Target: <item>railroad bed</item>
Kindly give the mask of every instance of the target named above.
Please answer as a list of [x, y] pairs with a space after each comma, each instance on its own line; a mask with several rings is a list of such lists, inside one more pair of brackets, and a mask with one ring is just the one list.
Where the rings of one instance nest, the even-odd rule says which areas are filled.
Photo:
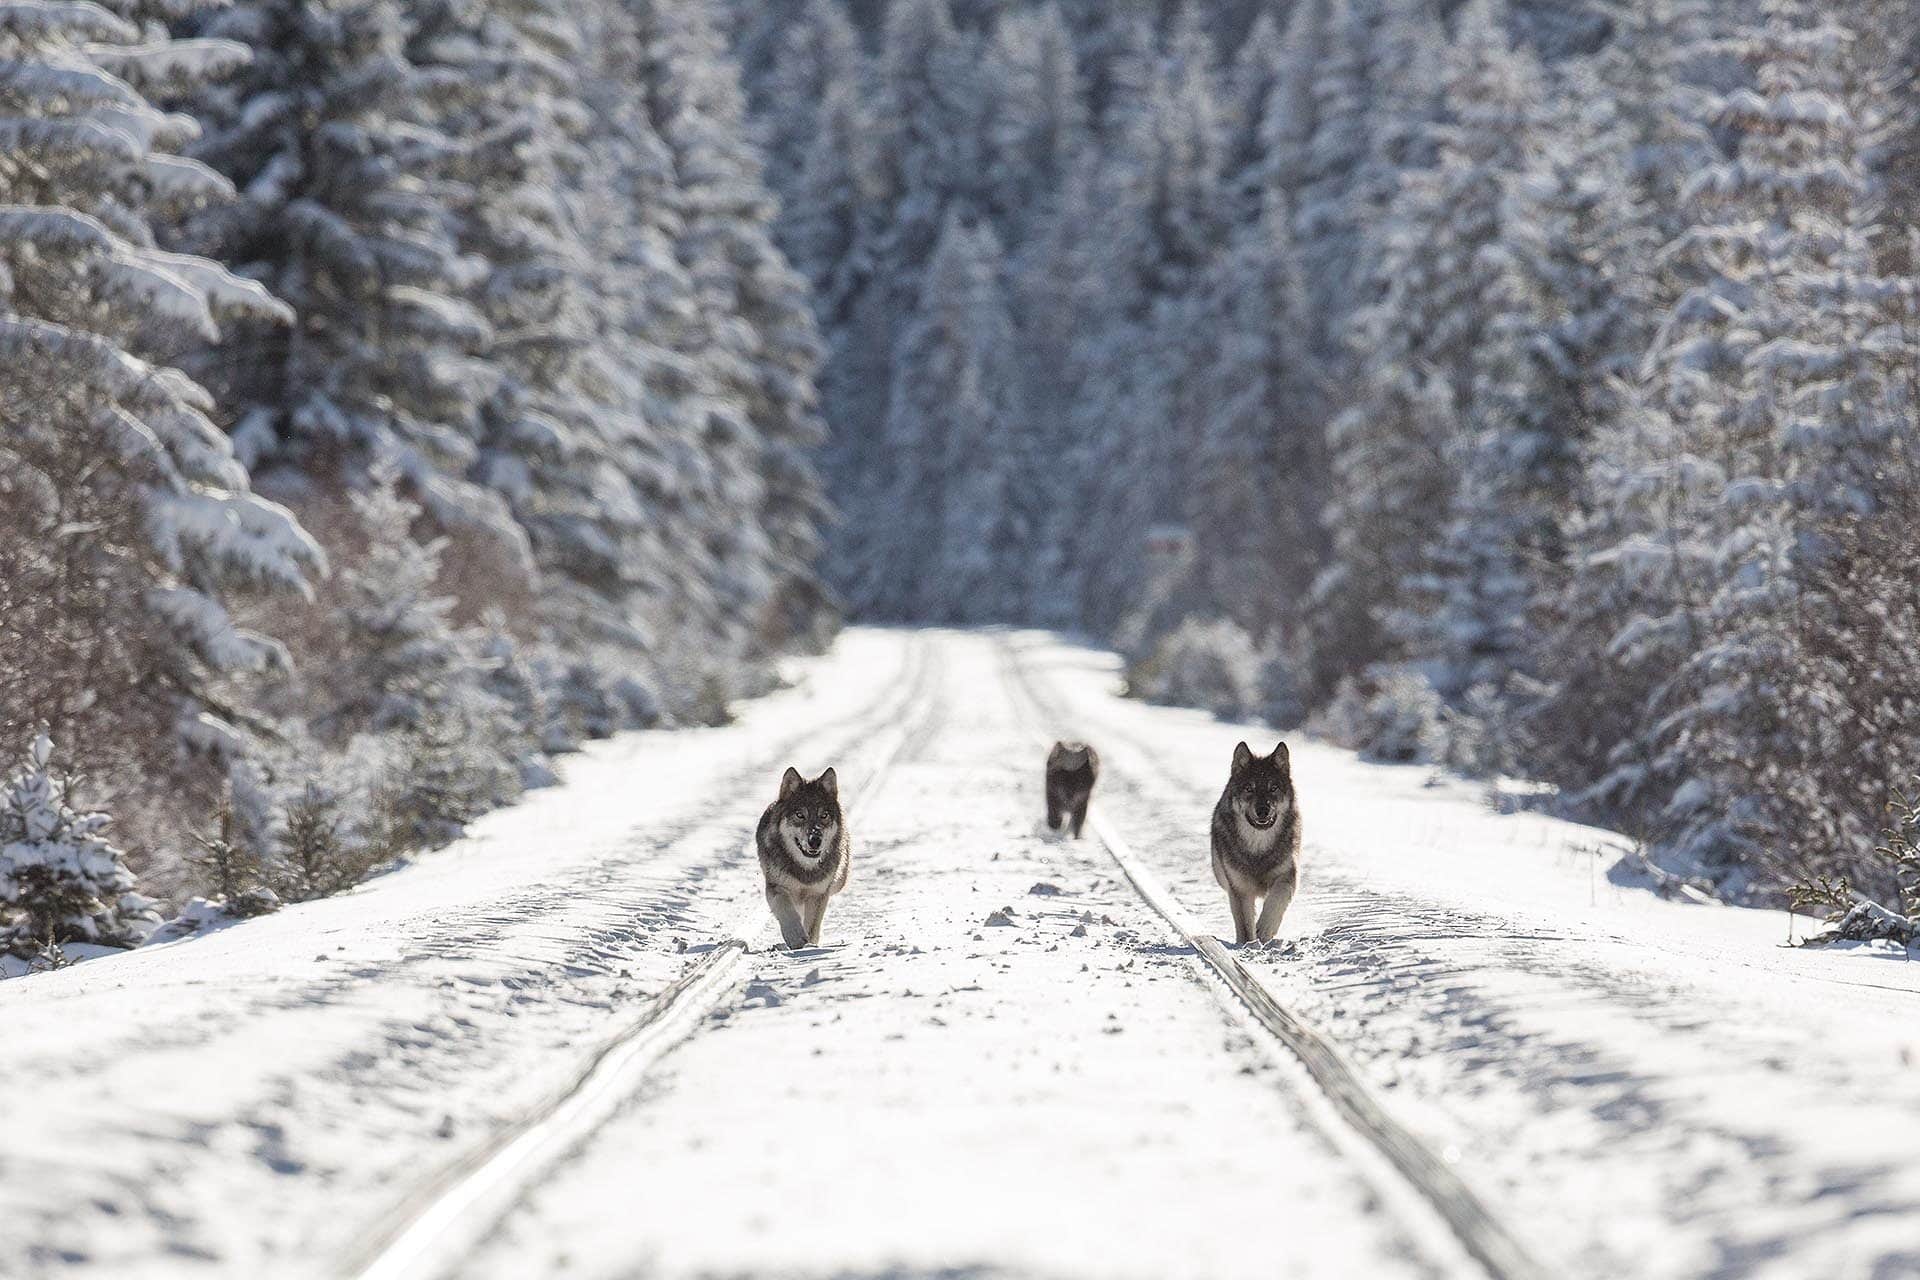
[[[479, 825], [471, 839], [350, 894], [206, 938], [0, 987], [0, 1024], [50, 1046], [49, 1070], [0, 1104], [0, 1206], [22, 1274], [361, 1276], [1649, 1276], [1901, 1274], [1917, 1247], [1920, 974], [1867, 956], [1782, 950], [1771, 914], [1667, 904], [1622, 876], [1608, 834], [1489, 810], [1472, 788], [1294, 743], [1308, 845], [1302, 898], [1271, 948], [1222, 947], [1226, 907], [1205, 866], [1206, 819], [1235, 739], [1261, 731], [1116, 699], [1110, 658], [1039, 634], [857, 630], [726, 729], [626, 737], [569, 764], [565, 783]], [[853, 883], [828, 914], [824, 946], [792, 954], [775, 945], [748, 840], [785, 764], [840, 766], [855, 843]], [[1040, 760], [1053, 736], [1088, 737], [1107, 762], [1084, 841], [1041, 829]]]

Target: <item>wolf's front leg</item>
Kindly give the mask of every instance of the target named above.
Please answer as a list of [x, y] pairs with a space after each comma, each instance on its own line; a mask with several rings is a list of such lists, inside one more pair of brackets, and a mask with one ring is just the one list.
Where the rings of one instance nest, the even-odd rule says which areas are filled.
[[830, 899], [825, 895], [807, 900], [801, 905], [800, 912], [807, 944], [819, 945], [824, 919]]
[[1229, 903], [1235, 929], [1235, 945], [1244, 944], [1254, 937], [1255, 900], [1251, 895], [1243, 894], [1229, 887], [1228, 893]]
[[769, 886], [766, 891], [766, 900], [780, 928], [785, 944], [789, 950], [796, 950], [806, 944], [807, 936], [800, 912], [788, 895], [776, 888]]
[[1078, 840], [1081, 836], [1086, 818], [1089, 800], [1084, 798], [1073, 807], [1070, 826], [1072, 837]]
[[1285, 870], [1272, 886], [1261, 909], [1256, 927], [1256, 935], [1262, 943], [1270, 942], [1276, 935], [1283, 917], [1295, 895], [1298, 885], [1298, 865], [1290, 862]]

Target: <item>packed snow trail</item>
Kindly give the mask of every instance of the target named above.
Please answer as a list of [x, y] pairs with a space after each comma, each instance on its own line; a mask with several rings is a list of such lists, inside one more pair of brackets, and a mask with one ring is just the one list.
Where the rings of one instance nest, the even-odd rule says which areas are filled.
[[797, 687], [746, 705], [728, 728], [632, 734], [565, 761], [565, 782], [480, 821], [467, 839], [346, 894], [200, 937], [0, 985], [0, 1027], [34, 1069], [0, 1094], [0, 1275], [163, 1274], [325, 1275], [375, 1221], [443, 1163], [551, 1092], [616, 1020], [677, 978], [687, 949], [717, 934], [758, 896], [751, 854], [742, 845], [781, 766], [793, 760], [860, 768], [926, 700], [940, 655], [912, 636], [866, 631], [845, 636], [829, 657], [799, 665]]
[[462, 1273], [481, 1276], [1006, 1275], [1167, 1278], [1247, 1274], [1338, 1277], [1475, 1274], [1422, 1212], [1403, 1220], [1317, 1124], [1311, 1090], [1196, 979], [1191, 950], [1133, 893], [1095, 841], [1067, 842], [1040, 830], [1040, 760], [987, 636], [946, 636], [943, 731], [903, 761], [871, 807], [849, 815], [856, 842], [852, 884], [827, 917], [827, 945], [792, 954], [772, 948], [704, 1030], [664, 1062], [642, 1101], [541, 1182]]
[[[1093, 740], [1107, 763], [1093, 806], [1197, 921], [1225, 930], [1225, 906], [1206, 866], [1206, 821], [1235, 740], [1267, 731], [1120, 700], [1111, 656], [1042, 636], [855, 630], [725, 729], [629, 735], [567, 762], [564, 782], [480, 823], [468, 839], [342, 896], [200, 938], [0, 984], [0, 1020], [21, 1065], [0, 1100], [0, 1276], [339, 1276], [379, 1222], [576, 1075], [588, 1056], [733, 931], [761, 898], [747, 839], [785, 764], [861, 778], [905, 740], [901, 761], [853, 823], [854, 879], [828, 916], [825, 947], [792, 956], [761, 942], [705, 1024], [650, 1066], [628, 1104], [511, 1201], [456, 1275], [1478, 1275], [1438, 1218], [1341, 1129], [1303, 1069], [1222, 993], [1096, 842], [1041, 834], [1039, 730]], [[1276, 947], [1237, 958], [1340, 1048], [1394, 1119], [1443, 1159], [1554, 1276], [1904, 1276], [1920, 1270], [1920, 969], [1879, 950], [1789, 951], [1784, 915], [1664, 903], [1619, 866], [1617, 836], [1534, 816], [1495, 814], [1475, 787], [1372, 764], [1293, 738], [1307, 838], [1304, 889]]]
[[[1410, 1125], [1446, 1154], [1559, 1273], [1603, 1277], [1920, 1276], [1920, 967], [1895, 949], [1809, 950], [1784, 947], [1792, 921], [1782, 913], [1663, 901], [1621, 860], [1623, 837], [1535, 815], [1494, 813], [1483, 789], [1412, 766], [1379, 766], [1295, 737], [1293, 757], [1306, 834], [1302, 891], [1276, 949], [1244, 956], [1279, 996], [1334, 1038]], [[1108, 767], [1102, 806], [1188, 909], [1228, 925], [1205, 858], [1205, 828], [1234, 740], [1266, 731], [1119, 699], [1113, 656], [1030, 634], [1008, 638], [1020, 680], [1052, 724], [1098, 743]]]

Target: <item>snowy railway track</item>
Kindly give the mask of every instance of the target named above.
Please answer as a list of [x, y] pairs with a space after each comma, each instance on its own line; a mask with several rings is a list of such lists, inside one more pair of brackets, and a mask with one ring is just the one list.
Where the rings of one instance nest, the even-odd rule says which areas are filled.
[[[1392, 1195], [1394, 1184], [1436, 1217], [1450, 1235], [1493, 1280], [1544, 1280], [1549, 1273], [1517, 1240], [1449, 1164], [1388, 1112], [1329, 1038], [1284, 1005], [1218, 938], [1198, 925], [1096, 806], [1088, 812], [1087, 826], [1144, 902], [1188, 945], [1251, 1021], [1279, 1042], [1298, 1061], [1319, 1092], [1338, 1128], [1329, 1127], [1329, 1137], [1363, 1162], [1368, 1151], [1392, 1170], [1381, 1189]], [[1007, 684], [1024, 702], [1030, 735], [1041, 752], [1049, 748], [1056, 737], [1041, 726], [1059, 721], [1048, 709], [1005, 638], [998, 642]], [[1358, 1139], [1360, 1150], [1340, 1138]]]
[[[656, 995], [637, 1015], [588, 1054], [568, 1080], [535, 1105], [441, 1169], [377, 1222], [336, 1273], [357, 1280], [426, 1280], [447, 1274], [468, 1257], [532, 1182], [557, 1163], [632, 1096], [651, 1066], [693, 1031], [738, 984], [756, 941], [771, 932], [771, 921], [755, 895], [754, 904], [669, 986]], [[853, 815], [864, 811], [883, 786], [895, 763], [932, 729], [929, 691], [939, 688], [937, 665], [921, 644], [904, 681], [904, 693], [866, 722], [893, 734], [848, 808]], [[753, 840], [747, 838], [743, 861], [753, 858]]]

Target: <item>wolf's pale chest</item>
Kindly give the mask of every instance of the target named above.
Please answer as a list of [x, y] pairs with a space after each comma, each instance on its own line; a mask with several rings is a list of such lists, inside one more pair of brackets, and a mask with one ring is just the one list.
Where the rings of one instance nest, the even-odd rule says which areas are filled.
[[1269, 854], [1276, 848], [1283, 822], [1277, 821], [1264, 828], [1258, 827], [1249, 822], [1244, 814], [1236, 813], [1235, 819], [1240, 839], [1244, 848], [1251, 853], [1259, 855]]

